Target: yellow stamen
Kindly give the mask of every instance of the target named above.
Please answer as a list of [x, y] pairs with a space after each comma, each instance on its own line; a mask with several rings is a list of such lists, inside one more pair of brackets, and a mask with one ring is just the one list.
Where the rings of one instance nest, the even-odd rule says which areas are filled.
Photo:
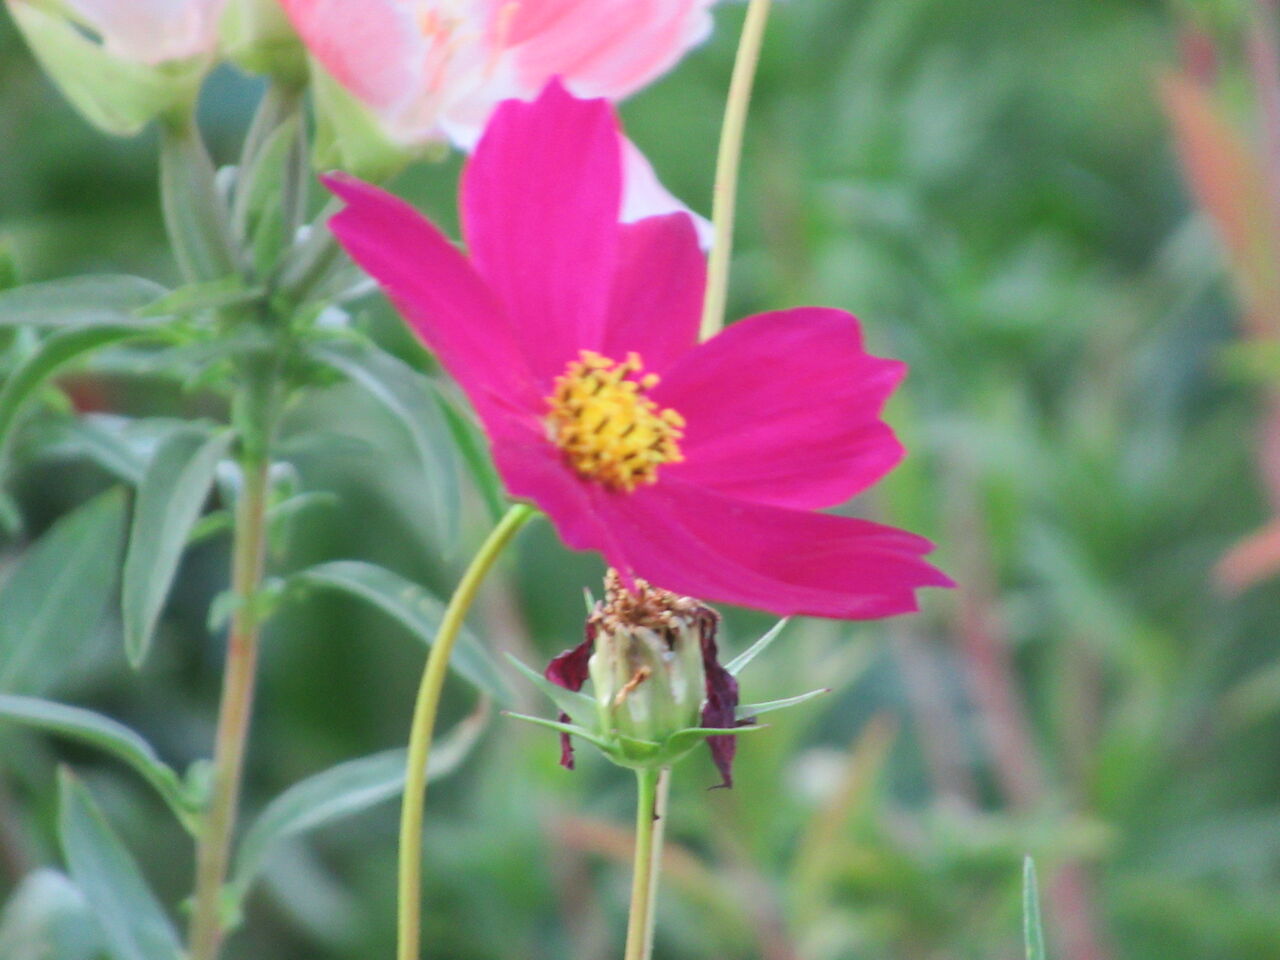
[[581, 351], [580, 359], [569, 363], [564, 374], [556, 379], [552, 395], [547, 400], [550, 410], [547, 420], [549, 438], [563, 450], [569, 462], [579, 474], [620, 492], [632, 492], [639, 486], [656, 482], [659, 466], [683, 460], [679, 445], [686, 421], [675, 410], [661, 409], [645, 394], [660, 381], [656, 374], [644, 374], [641, 358], [633, 351], [620, 363], [592, 351]]

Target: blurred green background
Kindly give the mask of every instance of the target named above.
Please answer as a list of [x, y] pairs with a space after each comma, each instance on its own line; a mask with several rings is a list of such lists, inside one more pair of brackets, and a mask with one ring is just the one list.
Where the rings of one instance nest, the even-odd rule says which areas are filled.
[[[827, 684], [837, 691], [742, 742], [735, 790], [707, 792], [715, 773], [702, 753], [678, 769], [656, 955], [663, 959], [934, 960], [1019, 957], [1021, 856], [1037, 857], [1053, 955], [1068, 960], [1272, 960], [1280, 956], [1280, 590], [1268, 583], [1235, 597], [1214, 586], [1213, 564], [1269, 514], [1255, 464], [1259, 393], [1221, 360], [1237, 322], [1211, 226], [1189, 207], [1154, 82], [1177, 57], [1173, 10], [1139, 0], [788, 0], [774, 11], [749, 132], [732, 287], [732, 315], [812, 302], [857, 312], [874, 351], [907, 359], [912, 372], [889, 414], [912, 453], [863, 509], [931, 537], [960, 590], [931, 596], [922, 615], [874, 624], [795, 623], [743, 683], [746, 700], [764, 700]], [[629, 877], [630, 776], [582, 749], [576, 773], [560, 770], [554, 736], [497, 717], [461, 770], [434, 788], [428, 805], [426, 943], [435, 958], [598, 958], [619, 954]], [[42, 78], [6, 19], [0, 19], [0, 227], [27, 281], [106, 271], [175, 279], [156, 203], [154, 136], [115, 141], [90, 131]], [[338, 595], [316, 593], [288, 606], [268, 629], [244, 807], [250, 814], [291, 783], [340, 761], [402, 744], [423, 651], [397, 624]], [[464, 544], [447, 543], [402, 428], [352, 387], [315, 392], [289, 417], [287, 454], [304, 490], [337, 491], [339, 503], [302, 512], [272, 562], [276, 574], [338, 557], [373, 560], [446, 594], [487, 521], [474, 496], [464, 504]], [[370, 958], [392, 953], [396, 804], [388, 803], [295, 843], [276, 856], [228, 956]], [[215, 713], [222, 639], [204, 627], [208, 604], [225, 585], [226, 537], [190, 551], [152, 656], [140, 675], [126, 667], [111, 614], [49, 692], [136, 726], [179, 770], [208, 751]], [[56, 863], [54, 767], [67, 762], [90, 783], [170, 907], [190, 888], [190, 846], [159, 804], [131, 775], [92, 752], [8, 728], [0, 730], [0, 896], [37, 863]], [[630, 131], [675, 194], [706, 210], [721, 106], [742, 6], [722, 6], [713, 39], [622, 109]], [[566, 552], [546, 525], [534, 525], [489, 587], [472, 623], [491, 645], [539, 663], [580, 636], [582, 587], [599, 588], [599, 561]], [[55, 520], [114, 482], [99, 466], [60, 454], [49, 433], [74, 415], [53, 403], [24, 421], [8, 485], [25, 526], [4, 546], [3, 565]], [[210, 398], [108, 366], [62, 382], [82, 406], [131, 415], [220, 415]], [[225, 67], [209, 81], [201, 113], [216, 159], [231, 163], [259, 92], [257, 83]], [[397, 189], [450, 224], [457, 159], [405, 174]], [[428, 363], [384, 305], [371, 300], [368, 321], [385, 344], [416, 364]], [[737, 651], [770, 624], [762, 616], [728, 610], [727, 647]], [[468, 714], [475, 695], [462, 683], [449, 687], [445, 726]]]

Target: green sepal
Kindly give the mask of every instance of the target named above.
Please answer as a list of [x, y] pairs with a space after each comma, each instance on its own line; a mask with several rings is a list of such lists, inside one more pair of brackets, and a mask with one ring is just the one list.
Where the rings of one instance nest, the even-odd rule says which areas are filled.
[[573, 691], [554, 683], [541, 674], [529, 667], [512, 654], [508, 653], [507, 658], [513, 666], [551, 700], [563, 712], [573, 717], [585, 714], [591, 717], [596, 716], [597, 704], [593, 698], [580, 692]]
[[831, 688], [821, 688], [788, 698], [750, 704], [738, 705], [736, 712], [736, 720], [746, 720], [773, 711], [799, 705], [831, 692]]
[[767, 649], [777, 638], [785, 627], [790, 622], [789, 618], [783, 618], [746, 650], [731, 661], [725, 668], [731, 675], [736, 676], [752, 661]]

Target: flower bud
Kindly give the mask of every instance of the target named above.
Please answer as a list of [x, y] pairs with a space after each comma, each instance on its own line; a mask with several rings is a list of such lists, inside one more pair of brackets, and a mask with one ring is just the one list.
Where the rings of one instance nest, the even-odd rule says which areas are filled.
[[704, 697], [703, 633], [714, 629], [718, 615], [696, 601], [637, 581], [634, 594], [623, 587], [616, 572], [611, 571], [606, 581], [606, 599], [598, 603], [587, 622], [587, 636], [595, 641], [588, 667], [598, 707], [601, 728], [638, 740], [661, 742], [682, 729], [698, 726]]
[[170, 111], [189, 108], [194, 102], [202, 77], [212, 62], [216, 41], [216, 24], [224, 0], [186, 0], [163, 4], [135, 2], [131, 0], [7, 0], [11, 14], [42, 66], [71, 102], [92, 123], [110, 134], [126, 136], [135, 134], [152, 119]]

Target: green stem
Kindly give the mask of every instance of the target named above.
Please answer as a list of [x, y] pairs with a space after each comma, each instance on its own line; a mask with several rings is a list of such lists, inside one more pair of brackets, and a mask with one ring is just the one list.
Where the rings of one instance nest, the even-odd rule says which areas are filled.
[[215, 746], [212, 795], [201, 826], [196, 857], [196, 876], [189, 936], [189, 960], [215, 960], [223, 934], [222, 895], [235, 823], [254, 692], [260, 627], [256, 601], [264, 571], [267, 534], [266, 514], [269, 486], [269, 459], [256, 455], [243, 461], [244, 485], [237, 504], [232, 564], [232, 588], [237, 602], [230, 631]]
[[704, 341], [720, 331], [724, 324], [739, 167], [747, 113], [771, 0], [750, 0], [734, 65], [718, 151], [716, 177], [713, 189], [713, 238], [708, 266], [708, 277], [700, 335]]
[[449, 601], [426, 663], [414, 709], [408, 753], [399, 842], [398, 900], [398, 960], [419, 960], [421, 928], [421, 848], [427, 780], [427, 769], [434, 726], [452, 648], [481, 583], [505, 547], [523, 525], [535, 515], [534, 509], [526, 505], [515, 505], [508, 510], [472, 560]]
[[670, 768], [659, 770], [637, 770], [637, 809], [632, 892], [624, 960], [649, 960], [653, 947], [656, 901], [670, 774]]

